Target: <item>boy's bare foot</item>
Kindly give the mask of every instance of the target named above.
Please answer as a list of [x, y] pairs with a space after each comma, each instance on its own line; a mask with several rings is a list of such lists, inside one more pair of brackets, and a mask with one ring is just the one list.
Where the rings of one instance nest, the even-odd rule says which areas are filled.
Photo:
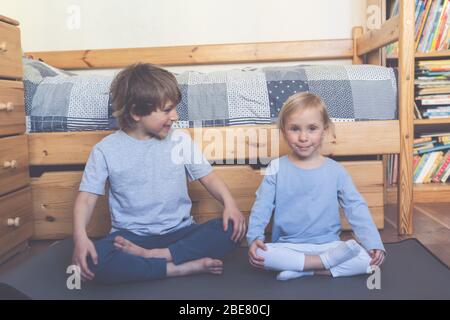
[[167, 264], [167, 277], [182, 276], [191, 274], [202, 273], [209, 273], [218, 275], [222, 274], [223, 270], [223, 264], [221, 260], [214, 259], [210, 258], [204, 258], [200, 259], [191, 261], [178, 265], [171, 263]]
[[165, 248], [161, 249], [146, 249], [137, 245], [121, 236], [116, 236], [114, 240], [114, 246], [119, 249], [130, 254], [146, 258], [165, 258], [168, 262], [172, 261], [172, 257], [170, 253], [169, 249]]

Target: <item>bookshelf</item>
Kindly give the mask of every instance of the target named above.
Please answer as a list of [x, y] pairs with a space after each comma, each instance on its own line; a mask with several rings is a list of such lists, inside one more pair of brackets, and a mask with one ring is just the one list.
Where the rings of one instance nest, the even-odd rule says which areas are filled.
[[448, 118], [429, 119], [415, 119], [414, 121], [414, 125], [417, 126], [434, 125], [449, 124], [450, 126], [450, 117]]
[[[417, 75], [420, 70], [418, 66], [419, 62], [428, 62], [435, 63], [435, 61], [450, 60], [450, 49], [448, 45], [450, 37], [450, 30], [445, 33], [450, 24], [450, 0], [416, 0], [416, 15], [417, 23], [416, 28], [416, 32], [421, 30], [428, 32], [420, 35], [416, 34], [416, 47], [419, 51], [415, 53], [416, 65], [416, 81]], [[415, 203], [446, 202], [450, 202], [450, 178], [446, 182], [436, 183], [415, 183], [413, 189]], [[414, 119], [414, 136], [418, 138], [421, 134], [434, 133], [446, 133], [450, 132], [450, 116], [445, 118], [432, 118]], [[386, 48], [385, 65], [397, 68], [398, 62], [395, 47]], [[387, 190], [387, 199], [388, 203], [395, 203], [397, 200], [397, 185], [388, 185]], [[386, 17], [391, 17], [393, 10], [395, 16], [395, 4], [396, 0], [386, 0], [385, 4], [386, 12]], [[421, 100], [417, 101], [416, 98], [420, 92], [416, 86], [414, 99], [419, 105], [420, 113], [428, 108], [435, 107], [433, 104], [429, 106], [425, 105], [420, 106]], [[431, 24], [427, 22], [428, 16], [433, 18]], [[390, 169], [387, 169], [388, 175], [394, 166], [393, 164]], [[445, 79], [450, 81], [450, 75]], [[424, 25], [420, 28], [420, 21]], [[413, 107], [410, 112], [415, 112]], [[438, 39], [446, 39], [440, 41], [440, 45]], [[423, 40], [429, 38], [428, 42]], [[440, 30], [441, 37], [438, 30]]]
[[[450, 55], [450, 50], [439, 50], [441, 51], [422, 52], [416, 52], [415, 56], [417, 59], [430, 58], [444, 58], [442, 57], [448, 58]], [[398, 59], [397, 55], [389, 55], [385, 58], [388, 60], [396, 60]]]

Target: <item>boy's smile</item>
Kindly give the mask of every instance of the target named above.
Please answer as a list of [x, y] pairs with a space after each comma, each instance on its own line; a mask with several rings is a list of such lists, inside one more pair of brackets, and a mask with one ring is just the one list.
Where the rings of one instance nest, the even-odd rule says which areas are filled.
[[127, 132], [130, 135], [140, 140], [150, 139], [154, 137], [158, 139], [164, 139], [168, 134], [171, 129], [173, 122], [178, 121], [178, 115], [176, 109], [176, 105], [169, 100], [165, 105], [157, 109], [148, 115], [144, 116], [139, 116], [133, 115], [133, 119], [137, 122], [136, 123], [135, 127]]

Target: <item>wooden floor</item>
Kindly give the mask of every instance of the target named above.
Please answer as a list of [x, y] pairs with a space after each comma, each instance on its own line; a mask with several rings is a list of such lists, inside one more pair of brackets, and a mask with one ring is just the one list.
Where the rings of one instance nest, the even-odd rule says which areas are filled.
[[[450, 267], [450, 203], [436, 203], [432, 204], [416, 204], [414, 207], [414, 233], [411, 237], [415, 237], [420, 241], [440, 259]], [[387, 205], [385, 213], [385, 228], [381, 231], [381, 235], [383, 242], [396, 242], [410, 237], [397, 236], [397, 210], [396, 205]], [[17, 255], [4, 263], [0, 267], [0, 273], [5, 272], [15, 267], [28, 259], [32, 256], [46, 249], [53, 241], [44, 241], [31, 241], [30, 246], [28, 250]], [[350, 232], [343, 234], [344, 239], [352, 236]]]

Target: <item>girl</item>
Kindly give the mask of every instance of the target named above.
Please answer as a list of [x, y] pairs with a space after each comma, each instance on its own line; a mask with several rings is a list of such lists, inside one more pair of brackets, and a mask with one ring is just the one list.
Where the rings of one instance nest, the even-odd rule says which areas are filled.
[[[366, 203], [354, 186], [350, 176], [339, 163], [321, 155], [320, 150], [325, 134], [329, 131], [334, 135], [334, 127], [328, 116], [325, 105], [321, 98], [311, 93], [299, 93], [290, 97], [285, 103], [279, 115], [279, 127], [291, 151], [288, 155], [272, 161], [267, 169], [266, 175], [256, 194], [256, 199], [251, 212], [247, 240], [250, 245], [249, 252], [250, 263], [255, 267], [278, 271], [277, 280], [285, 280], [314, 274], [329, 275], [335, 277], [371, 273], [371, 265], [382, 265], [385, 255], [385, 250]], [[362, 246], [354, 240], [343, 242], [339, 240], [340, 228], [339, 202], [343, 208], [346, 216]], [[274, 209], [274, 215], [272, 233], [272, 243], [264, 243], [264, 231], [271, 218]]]

